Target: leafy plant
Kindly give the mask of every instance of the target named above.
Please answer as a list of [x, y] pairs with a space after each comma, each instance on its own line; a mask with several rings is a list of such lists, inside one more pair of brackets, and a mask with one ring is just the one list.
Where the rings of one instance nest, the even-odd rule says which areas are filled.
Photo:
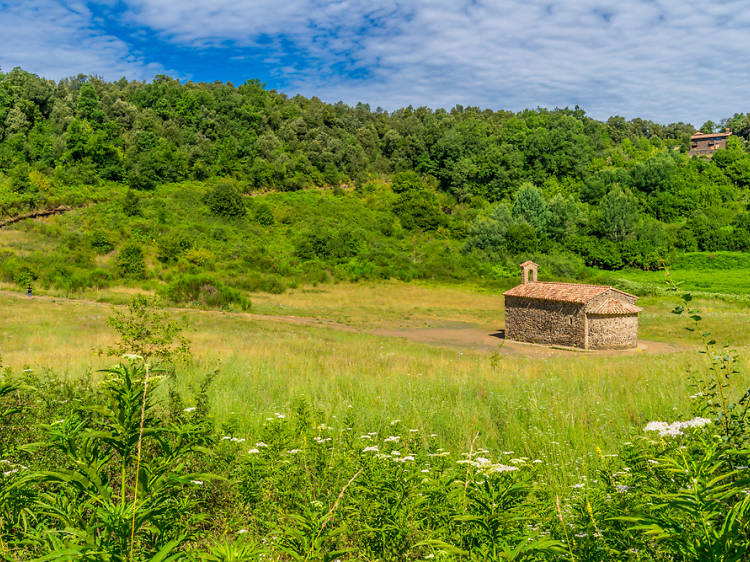
[[118, 334], [118, 341], [106, 351], [108, 355], [119, 357], [128, 354], [138, 356], [149, 362], [172, 363], [176, 361], [184, 361], [190, 358], [189, 344], [183, 335], [184, 325], [173, 320], [166, 312], [160, 311], [157, 302], [144, 296], [140, 295], [133, 298], [125, 309], [114, 309], [106, 323]]

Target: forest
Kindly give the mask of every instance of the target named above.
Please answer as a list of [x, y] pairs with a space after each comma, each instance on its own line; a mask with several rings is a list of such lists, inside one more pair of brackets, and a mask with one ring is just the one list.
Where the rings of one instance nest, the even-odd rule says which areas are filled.
[[16, 68], [0, 75], [0, 221], [59, 206], [74, 210], [51, 224], [25, 224], [24, 250], [5, 245], [0, 276], [6, 282], [77, 288], [130, 279], [167, 281], [173, 292], [188, 291], [196, 275], [214, 275], [217, 286], [229, 281], [239, 288], [277, 290], [298, 282], [370, 278], [492, 279], [508, 274], [517, 256], [535, 256], [560, 275], [573, 276], [582, 268], [654, 270], [684, 252], [750, 250], [750, 154], [750, 114], [737, 114], [718, 123], [705, 122], [702, 132], [730, 128], [734, 135], [711, 159], [687, 156], [692, 124], [663, 124], [614, 116], [602, 123], [578, 108], [530, 109], [516, 113], [457, 106], [450, 110], [407, 107], [390, 112], [360, 104], [354, 107], [279, 93], [252, 79], [237, 87], [228, 83], [191, 83], [159, 75], [151, 83], [122, 80], [111, 82], [87, 75], [54, 82]]

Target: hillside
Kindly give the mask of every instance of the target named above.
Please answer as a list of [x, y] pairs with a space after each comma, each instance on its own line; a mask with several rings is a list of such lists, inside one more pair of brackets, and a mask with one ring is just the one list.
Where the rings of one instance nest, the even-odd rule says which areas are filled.
[[529, 110], [517, 113], [457, 107], [449, 111], [410, 107], [390, 113], [363, 105], [326, 104], [315, 98], [288, 97], [252, 81], [242, 85], [185, 83], [159, 76], [153, 83], [109, 82], [84, 76], [55, 83], [17, 69], [0, 75], [0, 221], [63, 205], [75, 210], [41, 222], [21, 221], [0, 230], [0, 280], [21, 285], [32, 284], [70, 290], [127, 282], [145, 283], [194, 297], [202, 274], [223, 291], [218, 300], [241, 301], [231, 288], [276, 291], [301, 283], [382, 278], [494, 280], [509, 275], [518, 256], [534, 255], [552, 276], [579, 277], [583, 266], [612, 270], [627, 268], [651, 270], [687, 251], [750, 250], [750, 156], [747, 151], [750, 117], [738, 114], [724, 123], [735, 131], [726, 150], [718, 150], [712, 160], [689, 158], [686, 152], [693, 127], [682, 123], [666, 125], [612, 116], [606, 123], [591, 119], [581, 109]]

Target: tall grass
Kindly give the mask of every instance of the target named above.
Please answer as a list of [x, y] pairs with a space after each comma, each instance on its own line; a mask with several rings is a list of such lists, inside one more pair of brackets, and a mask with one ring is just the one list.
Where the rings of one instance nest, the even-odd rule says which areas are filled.
[[[657, 355], [638, 353], [615, 356], [562, 353], [547, 357], [529, 357], [479, 352], [458, 347], [440, 348], [394, 338], [263, 320], [248, 315], [193, 311], [175, 313], [186, 318], [196, 360], [181, 377], [181, 390], [197, 386], [204, 373], [219, 368], [211, 401], [218, 423], [251, 440], [273, 412], [288, 412], [302, 397], [312, 405], [318, 422], [331, 424], [355, 410], [362, 430], [378, 431], [396, 418], [427, 435], [436, 433], [445, 448], [467, 450], [476, 434], [482, 446], [548, 459], [546, 479], [561, 486], [588, 471], [593, 450], [613, 451], [632, 427], [666, 415], [676, 418], [689, 414], [691, 392], [686, 374], [702, 360], [690, 351], [694, 343], [671, 313], [669, 300], [649, 297], [643, 317], [642, 335], [680, 342], [686, 352]], [[106, 305], [66, 301], [51, 302], [0, 297], [0, 309], [6, 316], [2, 354], [6, 363], [17, 368], [54, 369], [75, 378], [91, 368], [107, 366], [108, 358], [96, 358], [91, 352], [112, 345], [112, 336], [104, 324], [111, 309]], [[338, 285], [325, 290], [269, 297], [262, 306], [311, 315], [316, 304], [325, 317], [367, 328], [394, 324], [409, 302], [419, 312], [418, 325], [438, 323], [445, 314], [454, 321], [498, 326], [487, 319], [495, 313], [498, 296], [488, 292], [475, 298], [467, 289], [389, 284], [366, 286]], [[705, 301], [705, 322], [723, 336], [730, 334], [734, 342], [746, 345], [748, 315], [721, 302]]]

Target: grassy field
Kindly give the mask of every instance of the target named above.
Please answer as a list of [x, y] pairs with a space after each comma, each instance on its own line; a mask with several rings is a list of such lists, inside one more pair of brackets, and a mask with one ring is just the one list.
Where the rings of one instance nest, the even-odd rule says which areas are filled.
[[[641, 338], [676, 343], [680, 353], [630, 353], [612, 355], [560, 352], [551, 356], [538, 356], [530, 345], [528, 354], [506, 354], [498, 342], [497, 352], [433, 345], [371, 333], [367, 330], [391, 328], [408, 329], [460, 325], [495, 331], [503, 326], [501, 293], [464, 287], [393, 283], [364, 285], [332, 285], [296, 290], [280, 295], [254, 294], [254, 314], [174, 309], [171, 314], [186, 321], [196, 360], [179, 374], [183, 391], [195, 387], [205, 373], [219, 368], [212, 392], [214, 416], [235, 434], [253, 440], [269, 415], [288, 412], [303, 398], [313, 406], [319, 422], [340, 428], [345, 415], [359, 432], [386, 431], [395, 419], [426, 436], [436, 433], [442, 446], [454, 451], [467, 451], [473, 440], [492, 449], [544, 460], [550, 481], [562, 485], [586, 473], [585, 460], [599, 449], [609, 451], [648, 421], [682, 419], [691, 414], [688, 373], [702, 364], [695, 335], [684, 330], [685, 320], [670, 314], [674, 301], [663, 297], [644, 297]], [[113, 333], [105, 324], [113, 305], [91, 301], [41, 298], [29, 299], [0, 294], [0, 315], [4, 319], [0, 339], [1, 360], [9, 369], [49, 369], [73, 378], [110, 364], [113, 360], [97, 352], [113, 342]], [[700, 298], [695, 305], [703, 311], [705, 327], [715, 333], [718, 340], [737, 347], [746, 361], [750, 342], [750, 306]], [[337, 323], [317, 326], [289, 322], [289, 315]], [[737, 380], [737, 389], [750, 381]]]

